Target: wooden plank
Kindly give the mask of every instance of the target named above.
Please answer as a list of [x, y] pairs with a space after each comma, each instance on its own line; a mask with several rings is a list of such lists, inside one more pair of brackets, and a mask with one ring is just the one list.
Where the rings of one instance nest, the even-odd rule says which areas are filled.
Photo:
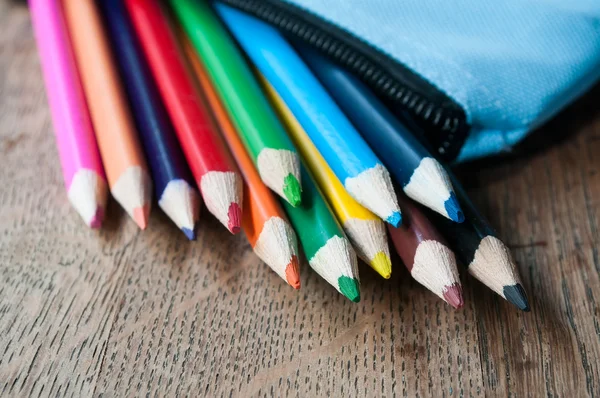
[[531, 298], [533, 312], [523, 315], [469, 276], [463, 275], [466, 306], [456, 312], [413, 281], [395, 256], [393, 277], [386, 282], [361, 263], [363, 301], [352, 305], [302, 264], [302, 290], [294, 292], [254, 255], [242, 236], [230, 236], [207, 212], [203, 214], [197, 242], [188, 242], [156, 207], [147, 231], [141, 233], [112, 201], [108, 210], [107, 227], [100, 232], [89, 231], [70, 207], [64, 192], [39, 66], [26, 8], [16, 3], [0, 2], [0, 25], [7, 34], [0, 35], [0, 237], [0, 394], [6, 396], [171, 396], [177, 394], [195, 396], [481, 396], [486, 395], [573, 396], [600, 395], [600, 325], [598, 304], [600, 287], [599, 231], [600, 181], [600, 114], [597, 108], [598, 88], [545, 127], [538, 137], [567, 133], [564, 141], [515, 159], [483, 162], [462, 171], [471, 194], [512, 248]]
[[0, 40], [0, 156], [3, 165], [0, 169], [0, 366], [0, 394], [4, 396], [60, 396], [69, 394], [87, 396], [93, 393], [105, 353], [111, 328], [120, 304], [118, 293], [127, 273], [127, 265], [135, 244], [136, 228], [128, 223], [115, 205], [109, 208], [111, 216], [106, 229], [100, 233], [87, 229], [70, 207], [64, 189], [41, 78], [40, 69], [26, 9], [22, 6], [9, 8], [3, 3], [0, 7], [3, 29], [12, 38]]

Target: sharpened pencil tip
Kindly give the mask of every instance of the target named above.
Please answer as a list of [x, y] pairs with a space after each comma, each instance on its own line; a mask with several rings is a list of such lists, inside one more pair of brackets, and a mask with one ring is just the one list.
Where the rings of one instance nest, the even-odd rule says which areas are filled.
[[458, 284], [454, 284], [445, 287], [443, 292], [443, 296], [446, 302], [452, 306], [457, 309], [463, 307], [464, 303], [461, 286]]
[[295, 207], [301, 204], [301, 186], [299, 182], [295, 176], [290, 173], [285, 177], [284, 182], [283, 192], [287, 200], [291, 205]]
[[293, 255], [290, 262], [286, 267], [285, 271], [287, 283], [295, 289], [300, 289], [301, 283], [300, 284], [299, 268], [299, 264], [297, 256]]
[[397, 227], [401, 225], [402, 221], [402, 216], [400, 212], [393, 212], [385, 221], [395, 227]]
[[104, 218], [104, 210], [103, 208], [99, 206], [96, 210], [95, 214], [94, 215], [89, 222], [89, 226], [93, 229], [97, 229], [101, 228]]
[[383, 278], [388, 279], [391, 277], [391, 261], [388, 255], [381, 251], [380, 250], [373, 258], [370, 262], [371, 267], [380, 274]]
[[241, 207], [236, 203], [231, 203], [228, 210], [228, 228], [232, 234], [238, 234], [241, 230], [241, 224], [242, 214]]
[[136, 223], [139, 227], [139, 228], [143, 230], [147, 228], [148, 222], [150, 209], [150, 205], [146, 205], [142, 207], [133, 208], [133, 218]]
[[525, 312], [529, 312], [530, 310], [528, 299], [525, 291], [521, 284], [517, 283], [516, 285], [508, 286], [504, 286], [503, 291], [504, 295], [507, 300], [518, 308]]
[[196, 235], [195, 230], [183, 227], [181, 229], [185, 236], [191, 241], [195, 241], [196, 239]]
[[460, 223], [464, 222], [465, 218], [461, 208], [458, 200], [454, 192], [451, 192], [450, 197], [444, 202], [444, 206], [450, 220], [455, 222]]
[[342, 276], [338, 278], [338, 283], [339, 289], [343, 295], [352, 301], [356, 303], [360, 302], [360, 292], [359, 281], [355, 278], [351, 278], [346, 276]]

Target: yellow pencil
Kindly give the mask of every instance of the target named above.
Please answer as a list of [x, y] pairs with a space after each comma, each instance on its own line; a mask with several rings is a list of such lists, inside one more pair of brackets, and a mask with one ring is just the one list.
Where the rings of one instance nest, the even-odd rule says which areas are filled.
[[385, 226], [382, 220], [351, 197], [324, 159], [284, 102], [264, 76], [259, 74], [261, 82], [270, 100], [285, 126], [290, 137], [330, 205], [331, 205], [337, 218], [353, 245], [358, 256], [382, 276], [387, 279], [391, 277], [391, 264], [388, 243]]

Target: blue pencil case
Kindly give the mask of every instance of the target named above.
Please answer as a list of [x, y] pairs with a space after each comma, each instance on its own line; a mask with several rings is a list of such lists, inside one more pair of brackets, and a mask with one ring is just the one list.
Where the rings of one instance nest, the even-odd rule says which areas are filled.
[[509, 0], [497, 1], [465, 0], [459, 1], [437, 0], [219, 0], [274, 25], [291, 38], [308, 43], [325, 55], [354, 73], [374, 91], [398, 117], [411, 122], [435, 152], [446, 161], [464, 161], [508, 151], [529, 133], [549, 119], [591, 87], [600, 78], [600, 0]]

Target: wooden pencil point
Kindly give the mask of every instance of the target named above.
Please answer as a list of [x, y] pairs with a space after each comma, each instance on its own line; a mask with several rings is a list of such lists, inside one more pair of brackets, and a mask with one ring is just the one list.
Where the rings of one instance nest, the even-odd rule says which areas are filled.
[[169, 182], [164, 189], [158, 202], [159, 206], [170, 219], [174, 222], [176, 226], [182, 230], [187, 237], [191, 240], [190, 235], [195, 229], [196, 224], [199, 218], [200, 208], [200, 197], [196, 190], [186, 181], [181, 179], [177, 179]]
[[343, 227], [358, 256], [369, 265], [384, 278], [387, 279], [391, 277], [391, 265], [389, 249], [386, 232], [385, 225], [380, 219], [365, 220], [356, 218], [349, 218], [343, 223]]
[[440, 297], [451, 304], [446, 297], [445, 293], [448, 286], [460, 286], [460, 282], [455, 257], [453, 253], [448, 247], [436, 240], [425, 240], [420, 243], [416, 250], [414, 257], [414, 263], [410, 274], [420, 283]]
[[282, 218], [278, 217], [272, 217], [263, 224], [258, 237], [254, 243], [253, 248], [258, 257], [273, 269], [281, 278], [285, 280], [294, 288], [299, 288], [299, 266], [297, 257], [298, 251], [296, 235], [290, 224]]
[[89, 227], [93, 228], [100, 228], [103, 220], [107, 194], [107, 185], [105, 180], [92, 170], [80, 169], [74, 175], [68, 190], [68, 197], [71, 204], [84, 220]]
[[[206, 207], [217, 219], [233, 233], [239, 232], [241, 224], [241, 208], [243, 193], [243, 183], [240, 175], [236, 172], [230, 172], [210, 171], [203, 175], [199, 185]], [[229, 217], [234, 215], [234, 219]]]
[[360, 173], [355, 177], [350, 177], [343, 181], [345, 187], [350, 195], [356, 200], [388, 223], [396, 227], [400, 224], [401, 218], [401, 212], [388, 171], [382, 165], [378, 164]]
[[310, 266], [321, 276], [338, 290], [342, 294], [352, 301], [360, 300], [360, 292], [358, 280], [358, 271], [356, 255], [350, 243], [346, 238], [338, 236], [334, 236], [328, 240], [326, 244], [319, 249], [309, 261]]
[[489, 235], [482, 239], [468, 268], [470, 274], [503, 297], [519, 308], [526, 311], [529, 309], [528, 301], [517, 272], [516, 265], [513, 260], [509, 250], [504, 243], [494, 236]]
[[[265, 148], [259, 154], [257, 160], [257, 168], [262, 180], [268, 187], [293, 206], [297, 206], [299, 203], [297, 199], [299, 189], [300, 180], [300, 161], [297, 153], [288, 150], [280, 149]], [[289, 197], [286, 193], [286, 187], [289, 193]], [[293, 187], [296, 183], [298, 187]]]
[[450, 179], [442, 165], [436, 160], [430, 157], [424, 157], [414, 171], [408, 183], [403, 187], [403, 191], [412, 199], [421, 204], [454, 221], [459, 222], [465, 221], [458, 201], [454, 193]]
[[150, 209], [150, 203], [152, 183], [145, 169], [139, 166], [132, 166], [127, 168], [113, 185], [111, 189], [112, 195], [142, 229], [146, 227], [148, 221], [148, 217]]

